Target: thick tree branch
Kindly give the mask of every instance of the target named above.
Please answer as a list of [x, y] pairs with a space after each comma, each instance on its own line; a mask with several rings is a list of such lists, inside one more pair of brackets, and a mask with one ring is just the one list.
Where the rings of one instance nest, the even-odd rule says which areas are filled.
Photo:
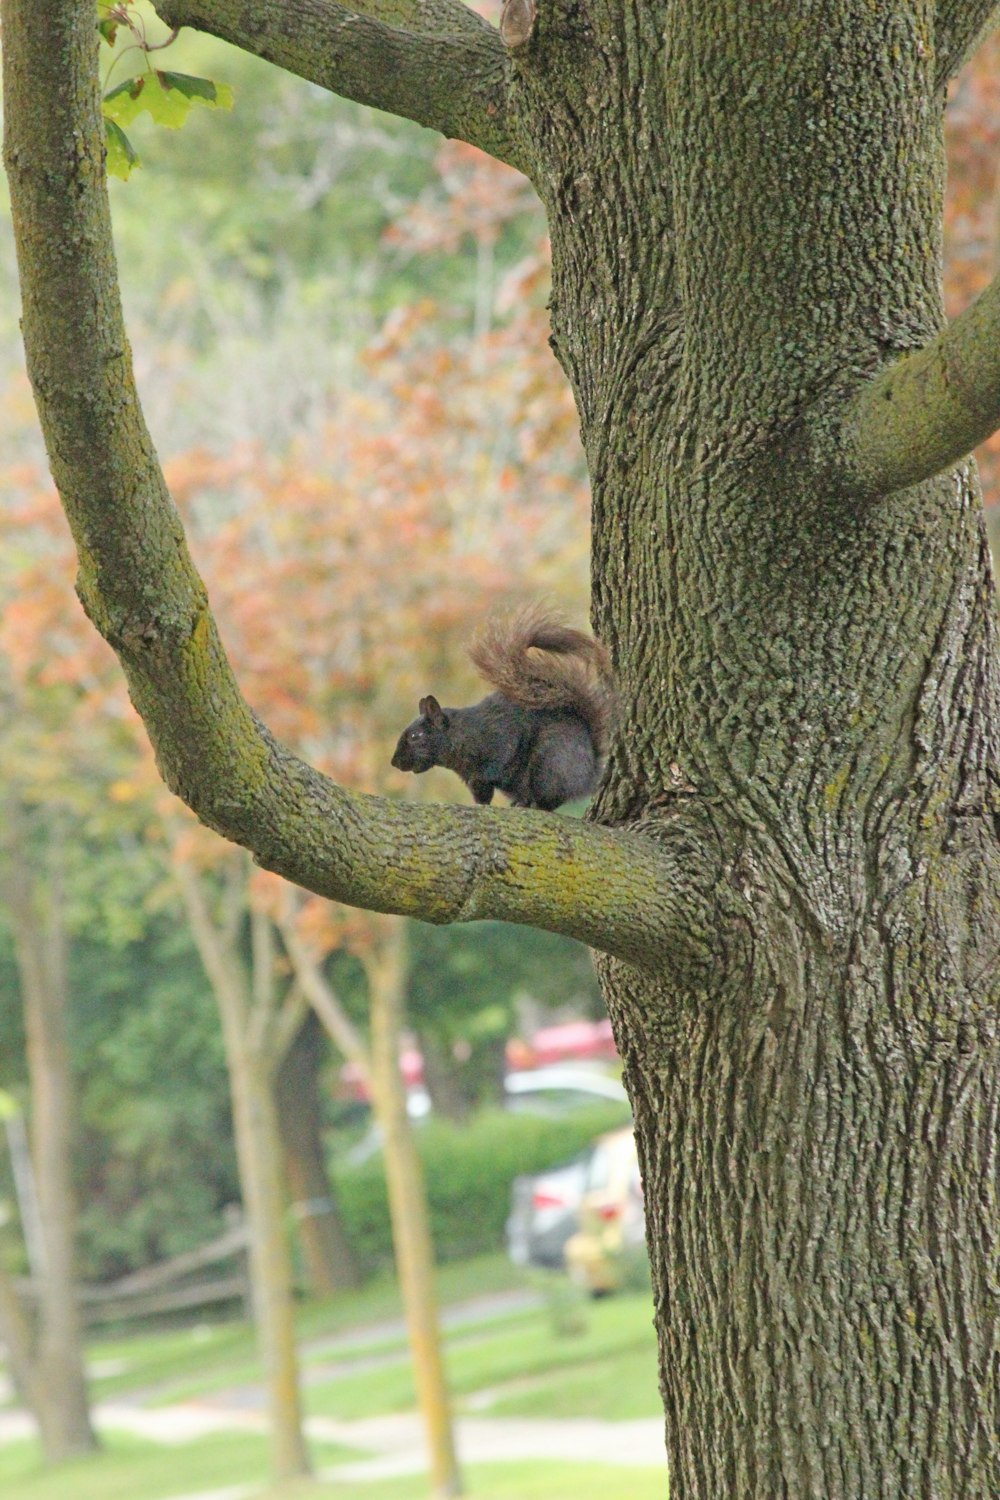
[[451, 137], [461, 139], [514, 166], [521, 166], [523, 155], [508, 127], [506, 73], [508, 58], [498, 33], [456, 0], [375, 0], [357, 13], [330, 0], [157, 0], [158, 15], [172, 27], [188, 26], [211, 33], [342, 96], [403, 117]]
[[484, 18], [459, 0], [359, 0], [349, 8], [356, 14], [412, 34], [430, 36], [466, 35], [481, 41], [483, 32], [496, 39], [497, 31]]
[[96, 33], [90, 8], [74, 0], [51, 0], [42, 28], [31, 0], [3, 0], [6, 156], [22, 284], [24, 343], [52, 468], [80, 553], [78, 590], [87, 612], [120, 656], [134, 703], [146, 723], [164, 780], [207, 825], [251, 851], [260, 864], [323, 896], [366, 908], [441, 922], [488, 918], [519, 922], [567, 934], [628, 960], [702, 962], [709, 949], [717, 871], [699, 841], [677, 835], [676, 845], [542, 813], [416, 805], [346, 792], [277, 744], [244, 702], [226, 657], [139, 408], [118, 294], [103, 162]]
[[813, 437], [815, 462], [819, 468], [831, 470], [836, 483], [861, 496], [885, 495], [927, 479], [957, 463], [1000, 426], [1000, 277], [929, 345], [902, 358], [871, 380]]
[[987, 36], [1000, 22], [1000, 4], [995, 0], [938, 0], [935, 27], [935, 47], [936, 53], [935, 78], [938, 86], [943, 89], [952, 77], [957, 74]]

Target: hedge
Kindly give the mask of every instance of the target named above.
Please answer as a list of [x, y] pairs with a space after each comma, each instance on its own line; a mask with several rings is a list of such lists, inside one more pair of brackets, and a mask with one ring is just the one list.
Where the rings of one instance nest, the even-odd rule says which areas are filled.
[[[439, 1261], [461, 1259], [502, 1247], [515, 1176], [543, 1171], [567, 1161], [588, 1146], [598, 1134], [622, 1124], [628, 1118], [623, 1106], [602, 1103], [560, 1118], [490, 1110], [460, 1124], [433, 1119], [418, 1127], [418, 1145], [424, 1168], [435, 1249]], [[392, 1243], [382, 1157], [380, 1152], [359, 1165], [334, 1164], [333, 1173], [343, 1220], [365, 1273], [392, 1262]]]

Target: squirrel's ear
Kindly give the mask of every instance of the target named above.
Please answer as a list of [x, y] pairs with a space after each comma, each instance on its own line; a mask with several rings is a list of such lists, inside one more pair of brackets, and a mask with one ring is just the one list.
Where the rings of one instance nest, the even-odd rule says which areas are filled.
[[428, 717], [428, 707], [429, 699], [426, 697], [422, 697], [418, 703], [418, 713], [420, 717]]
[[429, 695], [420, 701], [420, 713], [434, 725], [438, 727], [447, 727], [448, 721], [436, 697]]

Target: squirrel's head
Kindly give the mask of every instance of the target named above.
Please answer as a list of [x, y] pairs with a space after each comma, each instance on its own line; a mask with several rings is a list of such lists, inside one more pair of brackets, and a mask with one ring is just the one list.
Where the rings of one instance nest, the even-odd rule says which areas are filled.
[[421, 773], [441, 763], [441, 752], [447, 742], [448, 716], [433, 695], [421, 698], [418, 704], [419, 716], [404, 730], [399, 739], [391, 763], [396, 769]]

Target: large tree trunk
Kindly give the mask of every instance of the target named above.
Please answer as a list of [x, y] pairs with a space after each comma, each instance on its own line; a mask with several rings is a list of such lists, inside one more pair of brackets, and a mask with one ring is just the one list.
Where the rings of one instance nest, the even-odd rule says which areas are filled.
[[797, 428], [888, 357], [930, 340], [940, 327], [941, 118], [924, 6], [837, 0], [796, 14], [744, 0], [680, 0], [670, 7], [670, 51], [643, 18], [550, 120], [555, 332], [555, 345], [577, 390], [594, 487], [595, 625], [615, 649], [625, 725], [596, 814], [601, 820], [716, 844], [723, 874], [713, 955], [703, 970], [644, 972], [605, 958], [600, 967], [633, 1101], [644, 1176], [674, 1500], [1000, 1495], [998, 1408], [998, 1234], [1000, 866], [997, 758], [1000, 709], [995, 601], [976, 482], [969, 466], [909, 490], [860, 498], [807, 459]]

